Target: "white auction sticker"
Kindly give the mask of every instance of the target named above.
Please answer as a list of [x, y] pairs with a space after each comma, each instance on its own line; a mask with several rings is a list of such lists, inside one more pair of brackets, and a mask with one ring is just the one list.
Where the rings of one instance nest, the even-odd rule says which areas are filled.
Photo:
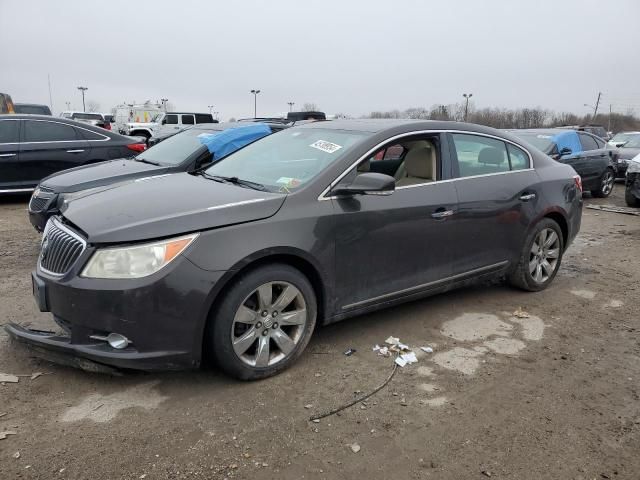
[[309, 146], [317, 149], [327, 153], [333, 153], [343, 147], [334, 143], [322, 140], [318, 140]]

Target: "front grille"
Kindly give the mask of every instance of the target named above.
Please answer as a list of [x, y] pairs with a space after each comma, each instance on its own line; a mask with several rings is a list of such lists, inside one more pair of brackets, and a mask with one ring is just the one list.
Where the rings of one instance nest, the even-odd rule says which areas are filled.
[[86, 245], [82, 238], [54, 219], [52, 217], [47, 224], [43, 236], [40, 258], [40, 264], [41, 268], [48, 272], [61, 275], [67, 273], [78, 259], [82, 253]]
[[29, 205], [29, 210], [33, 212], [41, 212], [44, 208], [54, 195], [53, 190], [46, 187], [38, 187], [31, 198]]

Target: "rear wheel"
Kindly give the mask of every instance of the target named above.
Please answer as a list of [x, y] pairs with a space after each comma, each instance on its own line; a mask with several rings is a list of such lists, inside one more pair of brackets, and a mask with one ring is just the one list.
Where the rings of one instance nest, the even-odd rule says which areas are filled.
[[210, 319], [208, 346], [216, 364], [226, 373], [241, 380], [253, 380], [271, 376], [290, 366], [302, 353], [309, 341], [316, 322], [317, 309], [315, 293], [308, 279], [298, 269], [282, 264], [271, 264], [256, 269], [240, 277], [224, 295], [223, 300]]
[[537, 291], [544, 290], [553, 280], [560, 266], [564, 248], [562, 232], [558, 224], [553, 220], [545, 218], [534, 227], [525, 240], [522, 251], [515, 269], [508, 277], [509, 282], [516, 287], [529, 291]]
[[592, 196], [600, 198], [605, 198], [609, 196], [613, 190], [615, 179], [615, 174], [613, 170], [608, 167], [603, 174], [600, 181], [600, 185], [598, 189], [591, 191]]

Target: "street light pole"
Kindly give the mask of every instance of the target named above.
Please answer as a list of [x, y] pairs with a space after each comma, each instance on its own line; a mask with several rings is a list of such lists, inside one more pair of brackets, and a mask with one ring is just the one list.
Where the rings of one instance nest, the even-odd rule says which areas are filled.
[[257, 118], [257, 96], [260, 92], [260, 90], [258, 89], [253, 89], [249, 92], [252, 93], [254, 96], [254, 118]]
[[293, 108], [293, 104], [294, 106], [295, 102], [287, 102], [289, 106], [289, 111], [291, 112]]
[[215, 116], [215, 120], [219, 120], [218, 116], [219, 112], [218, 111], [214, 111], [213, 114]]
[[77, 89], [81, 91], [82, 95], [83, 108], [83, 112], [86, 112], [85, 103], [85, 91], [88, 90], [88, 87], [78, 86]]
[[212, 113], [212, 109], [215, 107], [212, 105], [208, 105], [209, 111], [210, 116]]
[[163, 107], [164, 112], [166, 113], [167, 109], [166, 105], [168, 101], [168, 99], [166, 98], [162, 98], [160, 99]]
[[468, 113], [468, 108], [469, 100], [472, 96], [474, 94], [470, 93], [468, 94], [464, 93], [463, 96], [465, 99], [465, 106], [464, 119], [465, 123], [467, 121]]

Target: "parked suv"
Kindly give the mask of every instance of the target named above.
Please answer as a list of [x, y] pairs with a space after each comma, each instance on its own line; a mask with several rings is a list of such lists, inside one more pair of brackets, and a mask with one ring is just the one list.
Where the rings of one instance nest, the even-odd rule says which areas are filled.
[[213, 119], [212, 114], [187, 112], [171, 112], [167, 113], [161, 113], [155, 116], [151, 122], [131, 122], [124, 124], [121, 133], [133, 136], [143, 137], [148, 141], [152, 136], [157, 137], [165, 137], [178, 132], [186, 128], [191, 125], [209, 123], [218, 123], [218, 121]]
[[109, 122], [106, 122], [102, 114], [101, 113], [91, 112], [65, 111], [60, 114], [60, 117], [69, 119], [110, 130], [111, 130], [111, 126]]
[[15, 113], [22, 114], [48, 115], [52, 115], [50, 108], [46, 105], [40, 104], [18, 103], [15, 103], [14, 106]]

